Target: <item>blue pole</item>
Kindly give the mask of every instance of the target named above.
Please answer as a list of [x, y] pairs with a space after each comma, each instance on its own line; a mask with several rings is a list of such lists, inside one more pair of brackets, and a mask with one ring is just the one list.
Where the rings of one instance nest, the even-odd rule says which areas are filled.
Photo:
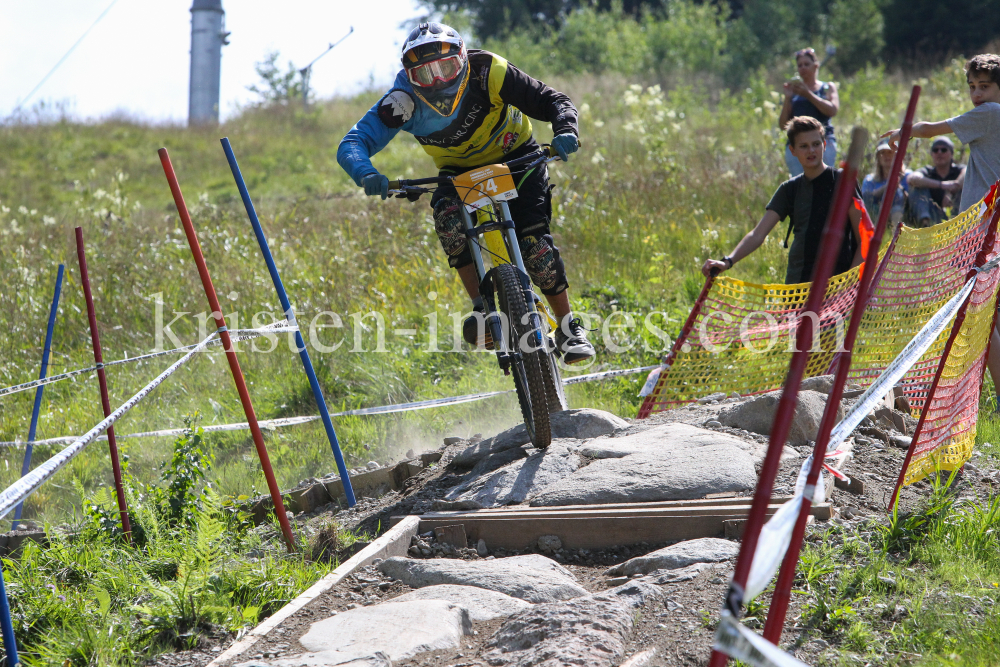
[[[228, 138], [223, 138], [221, 142], [267, 266], [286, 318], [289, 324], [296, 325], [294, 310], [289, 300], [247, 188]], [[349, 474], [327, 406], [310, 358], [300, 331], [295, 331], [295, 338], [300, 357], [313, 392], [337, 465], [349, 506], [353, 507], [356, 502]]]
[[[64, 274], [64, 265], [60, 264], [58, 268], [53, 299], [50, 310], [44, 346], [39, 379], [44, 379], [46, 375], [58, 306]], [[39, 386], [36, 390], [32, 415], [30, 423], [26, 448], [22, 465], [21, 477], [25, 476], [29, 472], [36, 432], [42, 400], [44, 386]], [[22, 513], [23, 502], [17, 505], [11, 530], [16, 530]]]
[[9, 604], [3, 576], [2, 568], [0, 568], [0, 631], [2, 631], [2, 637], [7, 659], [7, 665], [11, 667], [17, 667], [19, 660], [18, 654], [11, 617]]

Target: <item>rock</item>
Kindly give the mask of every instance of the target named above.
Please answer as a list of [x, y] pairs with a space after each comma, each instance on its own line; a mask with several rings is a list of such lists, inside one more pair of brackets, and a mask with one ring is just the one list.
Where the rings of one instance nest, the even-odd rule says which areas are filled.
[[476, 477], [491, 472], [519, 459], [529, 456], [528, 450], [523, 447], [517, 447], [507, 450], [490, 454], [480, 460], [475, 464], [470, 472], [471, 476]]
[[452, 501], [442, 500], [435, 500], [431, 508], [436, 511], [466, 511], [483, 509], [483, 505], [477, 501], [471, 500]]
[[484, 539], [479, 539], [476, 547], [477, 553], [480, 557], [484, 558], [489, 555], [487, 545]]
[[[744, 402], [722, 410], [717, 419], [724, 425], [737, 428], [769, 436], [779, 400], [782, 391], [774, 391], [749, 399]], [[818, 392], [807, 390], [799, 392], [796, 407], [788, 437], [788, 444], [794, 447], [815, 440], [826, 402], [826, 396]], [[843, 418], [842, 405], [837, 412], [837, 421]]]
[[537, 543], [538, 549], [544, 553], [554, 553], [562, 548], [562, 543], [559, 537], [555, 535], [543, 535], [538, 538]]
[[601, 599], [615, 599], [624, 603], [627, 607], [635, 609], [653, 600], [657, 600], [663, 597], [663, 593], [656, 586], [645, 580], [633, 580], [610, 589], [602, 593], [594, 594], [593, 597]]
[[440, 451], [430, 451], [421, 453], [419, 457], [423, 466], [428, 466], [441, 460], [443, 453]]
[[531, 494], [540, 492], [548, 486], [561, 480], [580, 467], [580, 458], [565, 445], [554, 441], [549, 447], [526, 458], [518, 460], [489, 474], [471, 478], [450, 490], [446, 495], [447, 500], [474, 500], [486, 507], [491, 507], [521, 503]]
[[725, 392], [717, 392], [707, 396], [697, 399], [698, 404], [706, 405], [710, 404], [714, 401], [720, 401], [726, 398], [727, 396]]
[[460, 437], [454, 436], [450, 436], [448, 437], [444, 437], [443, 444], [446, 446], [457, 444], [463, 441], [464, 439]]
[[756, 483], [754, 463], [749, 452], [754, 446], [734, 437], [683, 424], [666, 424], [627, 436], [594, 440], [580, 449], [580, 454], [599, 459], [571, 474], [563, 475], [531, 496], [530, 505], [535, 506], [644, 502], [700, 498], [711, 493], [739, 491], [753, 487]]
[[719, 421], [715, 420], [709, 420], [704, 424], [705, 428], [712, 429], [716, 428], [720, 428], [723, 426]]
[[681, 568], [697, 563], [708, 563], [725, 561], [736, 557], [739, 551], [739, 544], [718, 538], [701, 538], [678, 543], [611, 567], [604, 573], [609, 576], [630, 576], [636, 574], [646, 574], [656, 570]]
[[[553, 438], [589, 439], [609, 434], [620, 428], [628, 426], [628, 422], [610, 413], [599, 410], [585, 408], [561, 411], [550, 415], [550, 424]], [[493, 437], [474, 444], [454, 457], [451, 463], [460, 468], [470, 467], [489, 455], [523, 446], [530, 443], [526, 430], [522, 423]]]
[[800, 386], [800, 391], [814, 391], [828, 395], [832, 390], [835, 375], [823, 375], [802, 379]]
[[695, 564], [674, 569], [665, 569], [655, 570], [637, 581], [649, 582], [658, 585], [664, 585], [674, 583], [679, 583], [695, 579], [701, 572], [710, 567], [707, 563], [695, 563]]
[[909, 449], [912, 441], [912, 438], [908, 436], [898, 435], [893, 435], [889, 437], [889, 444], [895, 447], [902, 449]]
[[405, 455], [405, 459], [414, 459], [415, 457], [415, 453], [413, 449], [411, 448], [406, 451]]
[[392, 661], [398, 661], [426, 651], [459, 647], [462, 636], [473, 633], [468, 609], [453, 603], [439, 600], [413, 600], [401, 602], [395, 601], [349, 610], [312, 624], [309, 630], [298, 642], [329, 664], [338, 664], [354, 659], [370, 657], [379, 652]]
[[579, 453], [584, 456], [598, 459], [619, 458], [639, 453], [651, 453], [724, 444], [728, 444], [751, 453], [757, 446], [734, 436], [680, 423], [668, 423], [619, 437], [607, 437], [591, 440], [579, 448]]
[[416, 600], [439, 600], [452, 603], [468, 609], [471, 621], [487, 621], [497, 618], [506, 617], [529, 608], [531, 603], [498, 592], [477, 587], [445, 584], [421, 588], [393, 599], [393, 602]]
[[367, 469], [372, 470], [376, 470], [380, 467], [378, 463], [374, 461], [369, 461], [367, 464]]
[[544, 556], [532, 554], [523, 556], [477, 561], [466, 561], [451, 559], [416, 560], [399, 557], [390, 558], [379, 564], [378, 569], [384, 574], [414, 588], [445, 584], [471, 586], [499, 592], [533, 603], [545, 603], [571, 599], [585, 595], [587, 591], [578, 585], [574, 576], [559, 564]]
[[660, 595], [653, 586], [630, 583], [622, 587], [604, 593], [555, 604], [536, 605], [511, 617], [488, 641], [484, 658], [489, 664], [520, 667], [577, 665], [591, 667], [611, 667], [618, 664], [624, 655], [626, 642], [632, 631], [636, 616], [633, 608], [643, 601]]
[[605, 411], [587, 408], [559, 411], [550, 415], [550, 424], [552, 432], [554, 438], [569, 438], [581, 440], [591, 439], [612, 433], [616, 430], [628, 426], [628, 422], [613, 414]]
[[487, 456], [525, 445], [531, 443], [523, 423], [518, 425], [491, 438], [479, 441], [460, 452], [452, 459], [452, 464], [459, 468], [469, 468]]

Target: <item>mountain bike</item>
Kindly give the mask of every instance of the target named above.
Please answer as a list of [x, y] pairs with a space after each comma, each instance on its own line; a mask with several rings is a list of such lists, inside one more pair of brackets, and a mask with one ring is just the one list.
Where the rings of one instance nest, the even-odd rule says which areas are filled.
[[[568, 409], [559, 367], [554, 334], [558, 325], [534, 290], [524, 265], [507, 201], [517, 197], [514, 175], [524, 174], [548, 162], [559, 159], [548, 145], [540, 151], [507, 162], [474, 169], [459, 175], [389, 181], [389, 191], [397, 197], [414, 201], [436, 189], [422, 186], [452, 184], [465, 204], [461, 208], [467, 237], [480, 285], [484, 306], [481, 335], [486, 347], [494, 350], [501, 370], [513, 378], [520, 409], [531, 442], [537, 448], [547, 447], [551, 441], [550, 413]], [[487, 270], [484, 255], [491, 261]]]

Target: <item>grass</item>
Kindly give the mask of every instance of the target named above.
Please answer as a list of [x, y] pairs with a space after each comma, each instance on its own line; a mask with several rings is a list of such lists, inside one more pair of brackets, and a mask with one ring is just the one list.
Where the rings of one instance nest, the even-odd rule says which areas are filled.
[[943, 474], [922, 507], [907, 515], [893, 515], [886, 525], [874, 521], [853, 532], [838, 526], [815, 535], [804, 551], [797, 581], [803, 611], [798, 622], [807, 628], [810, 636], [828, 639], [836, 648], [823, 654], [818, 664], [951, 665], [995, 665], [1000, 658], [997, 640], [1000, 629], [1000, 551], [995, 535], [1000, 519], [1000, 495], [977, 501], [958, 501]]
[[248, 516], [234, 509], [232, 500], [220, 497], [205, 481], [211, 471], [213, 456], [206, 448], [200, 427], [190, 426], [174, 443], [174, 457], [161, 471], [162, 483], [150, 485], [136, 480], [126, 467], [125, 478], [133, 529], [131, 546], [125, 543], [113, 497], [104, 487], [90, 497], [70, 530], [54, 531], [48, 526], [50, 542], [45, 548], [29, 542], [19, 558], [3, 562], [21, 660], [29, 666], [133, 665], [166, 650], [209, 649], [258, 624], [338, 564], [336, 551], [365, 536], [354, 535], [333, 523], [319, 530], [300, 525], [296, 538], [305, 548], [288, 554], [273, 521], [254, 528]]

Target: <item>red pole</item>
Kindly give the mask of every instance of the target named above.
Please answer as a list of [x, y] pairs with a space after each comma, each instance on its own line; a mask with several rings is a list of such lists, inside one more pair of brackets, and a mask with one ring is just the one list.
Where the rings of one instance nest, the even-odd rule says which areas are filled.
[[[727, 594], [725, 604], [734, 617], [739, 617], [746, 583], [770, 499], [782, 449], [787, 439], [795, 409], [800, 383], [808, 361], [814, 335], [814, 317], [801, 317], [796, 333], [796, 348], [791, 360], [783, 391], [777, 407], [766, 454], [745, 529], [732, 581]], [[861, 128], [854, 128], [847, 163], [838, 183], [832, 208], [823, 232], [818, 259], [808, 297], [801, 313], [819, 313], [834, 266], [835, 249], [840, 247], [848, 211], [855, 190], [857, 173], [867, 139], [867, 132]], [[722, 667], [729, 660], [725, 653], [713, 649], [709, 667]]]
[[[871, 240], [844, 344], [844, 351], [838, 355], [834, 380], [826, 404], [814, 448], [812, 464], [807, 476], [805, 489], [814, 488], [819, 478], [831, 432], [836, 423], [838, 410], [851, 364], [853, 347], [862, 318], [875, 286], [874, 281], [879, 250], [895, 196], [912, 128], [912, 123], [920, 91], [920, 86], [914, 86], [904, 118], [899, 146], [887, 184], [878, 221]], [[763, 633], [764, 638], [776, 646], [780, 639], [790, 599], [790, 595], [812, 499], [812, 493], [806, 493], [792, 533], [791, 539], [780, 569]]]
[[[90, 328], [95, 362], [99, 383], [104, 416], [108, 417], [112, 412], [111, 408], [95, 309], [86, 261], [82, 227], [76, 227], [75, 231], [78, 257]], [[106, 432], [108, 440], [116, 493], [116, 497], [126, 541], [131, 544], [131, 529], [126, 499], [124, 493], [119, 455], [113, 426], [109, 426]]]
[[[917, 425], [901, 469], [888, 509], [890, 511], [895, 507], [905, 476], [913, 455], [934, 395], [944, 369], [948, 357], [966, 316], [968, 304], [971, 299], [971, 294], [956, 315], [951, 332], [942, 353], [941, 359], [929, 390]], [[988, 231], [976, 260], [976, 267], [981, 266], [986, 263], [989, 250], [994, 246], [997, 222], [1000, 217], [1000, 206], [995, 196], [992, 205], [994, 209], [991, 218]], [[966, 282], [978, 273], [973, 268], [966, 277]], [[997, 316], [994, 312], [994, 322]]]
[[[702, 308], [715, 278], [714, 274], [707, 279], [683, 327], [670, 351], [662, 363], [660, 379], [657, 383], [657, 387], [662, 382], [663, 374], [668, 371], [676, 357], [678, 352], [690, 334], [696, 319]], [[653, 398], [656, 394], [656, 386], [653, 391], [645, 397], [637, 415], [637, 419], [643, 419], [648, 417], [654, 405]]]
[[189, 243], [214, 318], [252, 435], [257, 453], [266, 479], [277, 517], [289, 551], [293, 551], [295, 547], [294, 539], [264, 441], [247, 388], [222, 312], [197, 236], [166, 149], [161, 147], [158, 153]]

